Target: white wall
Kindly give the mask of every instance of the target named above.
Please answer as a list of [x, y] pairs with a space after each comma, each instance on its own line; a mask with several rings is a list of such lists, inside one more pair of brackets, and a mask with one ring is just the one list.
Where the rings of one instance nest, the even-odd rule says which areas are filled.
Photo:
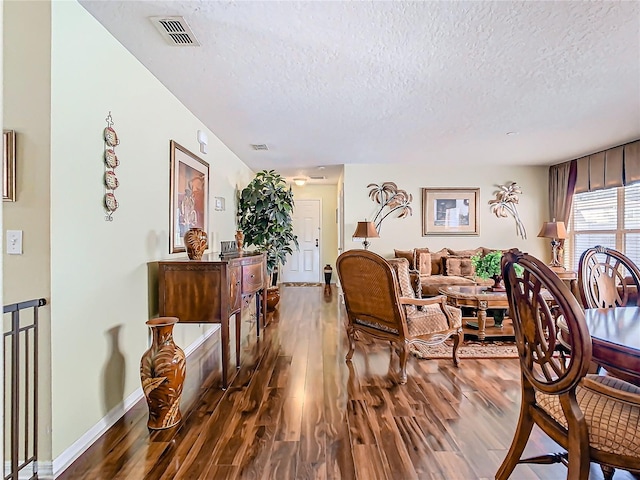
[[[378, 204], [369, 198], [367, 185], [371, 183], [379, 184], [390, 181], [413, 196], [411, 217], [400, 219], [393, 214], [386, 218], [381, 225], [380, 238], [370, 239], [369, 249], [385, 257], [392, 257], [394, 249], [411, 249], [417, 247], [427, 247], [435, 251], [445, 247], [456, 249], [466, 249], [480, 246], [503, 249], [515, 247], [547, 260], [550, 256], [547, 239], [537, 238], [537, 234], [548, 215], [548, 167], [517, 167], [478, 165], [452, 168], [445, 165], [432, 167], [385, 165], [346, 165], [344, 169], [345, 213], [345, 249], [362, 248], [362, 242], [353, 241], [351, 237], [358, 221], [372, 220], [379, 208]], [[479, 236], [422, 236], [422, 191], [423, 187], [453, 187], [480, 188], [479, 215]], [[505, 184], [516, 181], [523, 190], [518, 208], [527, 232], [527, 241], [516, 235], [514, 218], [497, 218], [490, 210], [488, 203], [494, 196], [498, 184]]]
[[[17, 202], [3, 202], [3, 230], [23, 230], [23, 255], [7, 255], [3, 241], [2, 270], [4, 280], [3, 305], [41, 298], [50, 299], [50, 212], [49, 208], [51, 99], [50, 92], [51, 9], [50, 2], [4, 2], [3, 61], [4, 69], [2, 77], [4, 104], [1, 110], [5, 128], [16, 132], [16, 183]], [[51, 460], [51, 432], [49, 427], [51, 420], [50, 383], [50, 307], [47, 305], [39, 310], [39, 369], [40, 374], [39, 417], [39, 458]]]
[[[244, 187], [253, 176], [252, 172], [227, 148], [76, 2], [52, 2], [51, 210], [51, 277], [53, 457], [57, 457], [100, 420], [119, 399], [125, 398], [140, 386], [139, 361], [148, 344], [146, 321], [149, 315], [147, 263], [169, 257], [169, 141], [173, 139], [194, 153], [198, 153], [197, 130], [205, 130], [209, 138], [208, 155], [199, 155], [210, 164], [210, 195], [226, 197], [226, 212], [216, 212], [210, 202], [210, 243], [233, 239], [235, 218], [233, 204], [235, 189]], [[115, 193], [120, 205], [111, 222], [104, 221], [103, 198], [103, 131], [110, 111], [121, 143], [116, 149], [120, 164], [116, 171], [120, 184]], [[177, 344], [185, 348], [202, 336], [211, 326], [177, 325], [174, 331]]]

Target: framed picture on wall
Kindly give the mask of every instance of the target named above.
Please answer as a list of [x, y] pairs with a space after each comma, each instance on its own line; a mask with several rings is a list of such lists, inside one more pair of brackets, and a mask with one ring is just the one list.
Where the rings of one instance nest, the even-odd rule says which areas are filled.
[[170, 144], [170, 253], [185, 252], [184, 235], [190, 228], [196, 227], [201, 228], [208, 234], [209, 230], [209, 210], [208, 206], [209, 192], [209, 164], [171, 139]]
[[422, 188], [422, 236], [433, 235], [479, 235], [478, 213], [479, 209], [479, 188]]
[[16, 198], [16, 140], [15, 130], [5, 130], [3, 134], [3, 201], [15, 202]]

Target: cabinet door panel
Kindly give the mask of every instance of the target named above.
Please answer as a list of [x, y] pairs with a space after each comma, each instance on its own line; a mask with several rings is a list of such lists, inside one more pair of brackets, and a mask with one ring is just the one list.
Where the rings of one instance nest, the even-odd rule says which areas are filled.
[[228, 269], [229, 293], [230, 296], [229, 301], [229, 305], [230, 313], [240, 310], [241, 306], [241, 297], [242, 293], [241, 288], [241, 282], [242, 268], [239, 264], [237, 265], [230, 265]]

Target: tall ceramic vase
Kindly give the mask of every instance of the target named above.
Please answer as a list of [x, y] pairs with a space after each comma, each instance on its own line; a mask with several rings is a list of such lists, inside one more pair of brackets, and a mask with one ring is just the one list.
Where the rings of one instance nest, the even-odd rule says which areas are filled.
[[242, 252], [243, 248], [244, 237], [244, 233], [240, 230], [237, 230], [235, 234], [235, 239], [237, 250], [238, 252]]
[[186, 363], [184, 351], [174, 343], [172, 332], [174, 324], [178, 322], [178, 317], [158, 317], [145, 322], [152, 330], [152, 345], [141, 357], [140, 372], [143, 390], [149, 407], [149, 413], [148, 428], [153, 429], [166, 429], [174, 426], [181, 421], [180, 402], [186, 370]]
[[207, 234], [201, 228], [193, 227], [186, 232], [184, 236], [184, 242], [189, 259], [194, 260], [200, 260], [202, 257], [204, 252], [207, 247]]

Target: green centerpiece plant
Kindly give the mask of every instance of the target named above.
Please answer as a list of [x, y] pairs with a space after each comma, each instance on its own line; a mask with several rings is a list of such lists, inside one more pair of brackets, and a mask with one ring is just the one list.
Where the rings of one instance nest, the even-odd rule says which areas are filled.
[[244, 245], [255, 246], [257, 251], [266, 253], [267, 272], [272, 278], [272, 286], [276, 284], [274, 273], [279, 265], [284, 265], [288, 255], [293, 254], [293, 247], [298, 248], [297, 236], [293, 232], [293, 221], [292, 217], [294, 202], [292, 190], [286, 183], [283, 177], [273, 170], [264, 170], [257, 173], [253, 180], [238, 194], [237, 211], [237, 220], [238, 228], [244, 235]]
[[[494, 290], [505, 289], [501, 287], [502, 283], [502, 278], [501, 263], [502, 251], [496, 250], [483, 255], [479, 253], [471, 257], [471, 262], [474, 267], [476, 276], [484, 279], [493, 278], [495, 282]], [[523, 268], [518, 265], [514, 265], [517, 275], [521, 275], [523, 272]]]
[[[496, 250], [483, 255], [479, 253], [471, 257], [471, 262], [475, 269], [475, 275], [484, 279], [493, 278], [495, 284], [490, 290], [500, 292], [505, 290], [502, 276], [501, 265], [502, 251]], [[494, 326], [500, 328], [502, 327], [505, 311], [502, 309], [491, 310], [494, 321]], [[519, 265], [513, 265], [518, 276], [522, 275], [524, 269]]]

